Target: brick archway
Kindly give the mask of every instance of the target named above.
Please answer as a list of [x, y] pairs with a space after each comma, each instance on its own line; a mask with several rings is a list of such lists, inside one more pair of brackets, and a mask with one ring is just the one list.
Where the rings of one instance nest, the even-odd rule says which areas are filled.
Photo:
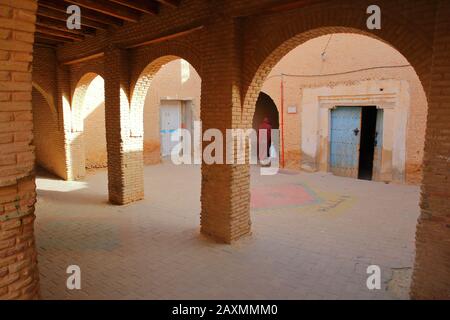
[[99, 77], [104, 78], [100, 75], [93, 72], [87, 72], [79, 78], [73, 92], [72, 97], [71, 106], [68, 117], [69, 121], [65, 122], [70, 126], [65, 129], [66, 133], [65, 141], [66, 149], [66, 156], [68, 160], [69, 166], [68, 170], [72, 172], [72, 177], [79, 179], [84, 177], [86, 168], [86, 162], [85, 143], [83, 135], [84, 129], [84, 118], [85, 100], [88, 89], [95, 78]]
[[81, 132], [83, 129], [83, 106], [88, 88], [94, 79], [98, 76], [103, 77], [97, 73], [91, 72], [87, 72], [77, 81], [77, 85], [74, 89], [72, 96], [71, 111], [71, 128], [70, 128], [72, 132]]
[[[433, 43], [413, 25], [401, 21], [402, 14], [395, 15], [392, 11], [384, 17], [382, 30], [370, 32], [366, 29], [365, 10], [364, 4], [357, 6], [349, 5], [345, 14], [337, 15], [337, 10], [342, 10], [342, 5], [333, 6], [328, 4], [294, 10], [285, 15], [280, 14], [262, 18], [255, 18], [249, 22], [245, 33], [242, 84], [242, 91], [241, 126], [246, 127], [252, 127], [249, 119], [253, 119], [257, 100], [265, 80], [275, 65], [291, 50], [309, 40], [325, 35], [335, 33], [348, 33], [364, 35], [386, 43], [402, 54], [414, 69], [418, 76], [424, 89], [428, 103], [430, 99], [429, 83], [431, 79], [433, 49]], [[417, 290], [423, 285], [425, 260], [423, 250], [418, 243], [417, 248], [419, 258], [416, 258], [413, 284], [411, 293], [412, 297], [419, 297], [423, 294]], [[424, 225], [420, 217], [416, 237], [423, 236]], [[433, 284], [436, 288], [445, 287], [445, 284]], [[425, 198], [422, 196], [421, 204], [423, 208]], [[422, 195], [427, 187], [423, 185], [422, 190]], [[425, 160], [424, 165], [428, 165]]]
[[174, 50], [164, 50], [162, 55], [155, 57], [144, 50], [135, 53], [133, 59], [135, 62], [132, 67], [132, 72], [130, 86], [130, 135], [133, 137], [143, 137], [143, 116], [145, 99], [154, 77], [158, 72], [162, 66], [177, 59], [184, 59], [194, 68], [201, 77], [201, 68], [199, 56], [194, 53], [185, 55], [193, 50], [190, 50], [183, 51], [184, 45]]
[[[289, 12], [254, 18], [249, 21], [244, 37], [245, 41], [244, 50], [243, 75], [242, 84], [243, 109], [242, 120], [252, 116], [257, 97], [267, 76], [275, 65], [291, 50], [309, 40], [325, 35], [335, 33], [350, 33], [364, 35], [384, 42], [391, 46], [406, 58], [415, 70], [424, 88], [428, 99], [428, 85], [430, 78], [432, 50], [432, 43], [425, 33], [421, 33], [417, 27], [410, 22], [402, 21], [403, 14], [394, 10], [383, 12], [382, 29], [371, 31], [366, 28], [366, 13], [367, 3], [360, 2], [356, 4], [349, 3], [345, 4], [324, 4], [293, 10]], [[345, 7], [345, 13], [336, 15], [336, 12], [343, 12]], [[383, 3], [378, 4], [383, 8]], [[250, 111], [250, 115], [244, 113]]]
[[161, 68], [163, 65], [180, 58], [172, 55], [169, 55], [158, 58], [151, 62], [143, 69], [133, 87], [131, 90], [130, 119], [132, 125], [130, 125], [130, 132], [131, 136], [138, 137], [143, 137], [144, 131], [144, 124], [143, 118], [145, 99], [148, 91], [151, 85], [153, 79], [156, 74]]

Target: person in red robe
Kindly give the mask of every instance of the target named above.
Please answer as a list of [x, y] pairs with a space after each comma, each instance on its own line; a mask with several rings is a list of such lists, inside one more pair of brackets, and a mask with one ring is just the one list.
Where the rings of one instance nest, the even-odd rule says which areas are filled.
[[271, 125], [269, 120], [268, 117], [264, 117], [263, 122], [259, 125], [258, 136], [258, 150], [260, 150], [259, 148], [260, 146], [260, 142], [263, 136], [262, 136], [265, 132], [260, 130], [266, 130], [267, 144], [265, 152], [260, 152], [258, 151], [258, 156], [260, 160], [264, 160], [268, 157], [270, 157], [271, 136], [272, 125]]

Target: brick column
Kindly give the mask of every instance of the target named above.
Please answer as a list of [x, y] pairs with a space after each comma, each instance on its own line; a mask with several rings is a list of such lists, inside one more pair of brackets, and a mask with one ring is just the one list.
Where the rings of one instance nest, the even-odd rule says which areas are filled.
[[129, 92], [129, 77], [127, 52], [112, 46], [106, 49], [105, 54], [105, 114], [108, 160], [108, 176], [109, 198], [112, 203], [121, 205], [142, 199], [144, 195], [143, 174], [143, 142], [142, 137], [132, 137], [130, 128], [134, 124], [130, 123]]
[[[209, 58], [204, 61], [202, 72], [201, 115], [203, 132], [211, 127], [221, 130], [225, 141], [226, 134], [225, 129], [242, 128], [242, 114], [240, 92], [240, 77], [239, 24], [231, 19], [223, 20], [217, 17], [215, 24], [206, 28], [207, 40], [203, 46], [203, 56]], [[201, 201], [201, 232], [221, 242], [230, 243], [250, 233], [250, 181], [249, 164], [239, 165], [216, 164], [210, 165], [203, 163], [202, 168]], [[204, 149], [210, 142], [203, 142]]]
[[425, 148], [421, 207], [422, 211], [418, 223], [416, 235], [416, 258], [411, 296], [416, 299], [431, 299], [435, 298], [450, 299], [450, 124], [450, 6], [450, 2], [446, 0], [441, 0], [438, 7], [436, 19], [431, 83], [429, 90], [429, 102]]
[[35, 25], [35, 14], [37, 6], [37, 2], [33, 0], [0, 0], [0, 16], [1, 20], [0, 29], [0, 299], [28, 299], [37, 298], [39, 294], [39, 283], [34, 234], [34, 206], [36, 199], [34, 176], [34, 148], [32, 144], [33, 135], [32, 130], [31, 93], [32, 89], [31, 76], [31, 66]]
[[65, 180], [79, 180], [85, 176], [85, 158], [84, 154], [85, 150], [82, 139], [82, 135], [73, 128], [72, 119], [71, 101], [70, 72], [68, 67], [63, 65], [57, 65], [56, 68], [57, 90], [57, 97], [58, 123], [61, 124], [59, 129], [63, 132], [65, 159]]

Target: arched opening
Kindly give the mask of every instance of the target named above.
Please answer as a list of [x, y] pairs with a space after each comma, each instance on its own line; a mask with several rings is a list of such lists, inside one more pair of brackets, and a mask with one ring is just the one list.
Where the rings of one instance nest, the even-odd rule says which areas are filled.
[[254, 116], [253, 117], [253, 121], [252, 125], [253, 129], [258, 130], [259, 126], [263, 121], [267, 117], [273, 129], [279, 129], [280, 126], [279, 121], [279, 112], [275, 103], [271, 97], [267, 93], [261, 92], [256, 103]]
[[[195, 68], [187, 61], [177, 56], [163, 56], [153, 61], [143, 69], [132, 89], [130, 114], [131, 124], [131, 135], [136, 138], [142, 139], [144, 166], [144, 187], [146, 191], [146, 196], [140, 205], [154, 208], [151, 212], [154, 220], [167, 221], [167, 212], [171, 213], [174, 228], [180, 227], [180, 232], [186, 229], [197, 230], [199, 225], [200, 197], [200, 185], [201, 173], [199, 164], [194, 164], [193, 156], [194, 148], [200, 148], [200, 139], [194, 139], [196, 134], [201, 135], [199, 129], [195, 130], [196, 124], [200, 119], [200, 103], [201, 79]], [[186, 155], [190, 159], [190, 163], [178, 163], [172, 159], [172, 152], [181, 141], [188, 138], [190, 142], [190, 148], [183, 148], [179, 155]], [[178, 137], [177, 132], [181, 129], [186, 130], [188, 136]], [[191, 218], [180, 224], [178, 219], [184, 219], [180, 216]]]
[[96, 168], [105, 168], [107, 164], [106, 137], [105, 126], [105, 119], [104, 88], [104, 79], [100, 76], [96, 76], [89, 84], [84, 98], [83, 109], [83, 118], [86, 167], [87, 169]]
[[86, 73], [78, 82], [74, 91], [72, 102], [71, 119], [71, 145], [81, 152], [73, 153], [73, 157], [78, 157], [78, 159], [73, 159], [73, 163], [78, 164], [81, 174], [86, 169], [105, 168], [107, 164], [106, 134], [105, 125], [104, 81], [102, 77], [95, 73]]
[[[272, 70], [263, 88], [285, 105], [285, 142], [287, 168], [315, 171], [333, 172], [338, 175], [363, 178], [370, 180], [416, 184], [420, 184], [427, 110], [426, 95], [415, 71], [405, 58], [388, 45], [363, 35], [351, 34], [331, 34], [312, 39], [286, 54]], [[355, 118], [354, 129], [358, 131], [354, 145], [346, 150], [341, 149], [338, 133], [342, 130], [336, 122], [342, 117], [344, 126], [353, 111]], [[365, 50], [351, 50], [351, 43], [361, 43]], [[285, 91], [282, 98], [281, 89]]]
[[[259, 132], [260, 129], [268, 128], [273, 129], [279, 129], [280, 125], [279, 120], [279, 112], [277, 106], [274, 102], [271, 97], [263, 92], [260, 92], [255, 108], [255, 112], [253, 118], [252, 127], [257, 133], [258, 138], [262, 133]], [[279, 141], [279, 137], [277, 136], [272, 143], [272, 134], [268, 132], [267, 134], [270, 135], [267, 138], [270, 143], [267, 147], [268, 147], [267, 156], [270, 157], [270, 147], [274, 148], [274, 145]], [[277, 150], [274, 152], [279, 153], [280, 149], [279, 150], [278, 146], [272, 150]], [[258, 158], [261, 156], [258, 150]], [[259, 151], [259, 144], [258, 149]]]
[[[334, 249], [349, 259], [358, 255], [362, 259], [371, 259], [371, 263], [359, 262], [364, 269], [370, 264], [384, 264], [382, 270], [386, 275], [385, 298], [408, 298], [414, 262], [416, 221], [419, 215], [419, 186], [421, 176], [427, 109], [427, 99], [420, 79], [406, 58], [391, 46], [376, 39], [357, 33], [327, 33], [326, 29], [297, 37], [296, 45], [293, 39], [270, 55], [260, 67], [246, 95], [245, 106], [253, 106], [256, 117], [262, 91], [278, 104], [284, 120], [279, 132], [284, 142], [285, 166], [276, 176], [261, 176], [259, 168], [251, 168], [251, 209], [255, 234], [282, 230], [291, 240], [302, 244], [304, 250], [316, 251], [323, 261], [328, 260], [330, 270], [339, 269], [328, 251], [319, 249], [323, 240], [319, 234], [326, 232], [326, 238], [335, 242]], [[396, 256], [390, 259], [380, 253], [385, 243]], [[373, 245], [361, 245], [358, 249], [352, 243], [364, 243], [369, 237]], [[354, 269], [348, 268], [341, 272], [354, 276]], [[372, 148], [372, 155], [362, 153], [368, 146]], [[364, 295], [355, 289], [353, 298]], [[397, 282], [400, 277], [404, 282], [400, 289]], [[375, 297], [369, 293], [366, 297]]]
[[[201, 80], [199, 75], [194, 68], [186, 60], [172, 56], [160, 59], [156, 62], [152, 63], [150, 68], [146, 69], [138, 82], [135, 90], [142, 90], [141, 86], [148, 87], [144, 94], [143, 125], [144, 164], [148, 165], [160, 163], [164, 159], [169, 160], [170, 156], [171, 150], [178, 142], [171, 140], [172, 133], [179, 129], [185, 129], [189, 131], [193, 142], [194, 127], [194, 123], [200, 120], [200, 100]], [[161, 66], [156, 71], [153, 66], [155, 63]], [[144, 78], [149, 82], [144, 85]], [[137, 106], [132, 104], [132, 108]]]

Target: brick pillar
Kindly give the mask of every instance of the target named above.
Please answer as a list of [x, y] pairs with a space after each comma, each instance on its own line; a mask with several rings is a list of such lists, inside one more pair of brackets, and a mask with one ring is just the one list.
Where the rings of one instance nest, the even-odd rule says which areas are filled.
[[34, 234], [34, 206], [36, 199], [34, 176], [34, 154], [32, 126], [31, 95], [32, 88], [31, 77], [31, 66], [35, 25], [35, 14], [37, 6], [37, 2], [33, 0], [18, 0], [14, 1], [0, 0], [0, 17], [2, 21], [0, 27], [0, 299], [29, 299], [38, 298], [39, 292], [39, 283]]
[[[239, 25], [231, 19], [223, 21], [217, 18], [216, 23], [205, 30], [208, 39], [203, 46], [203, 56], [211, 58], [205, 60], [202, 70], [201, 116], [203, 132], [211, 127], [221, 130], [225, 141], [226, 134], [225, 129], [242, 128], [242, 114], [240, 92], [240, 78]], [[250, 233], [250, 181], [249, 164], [239, 165], [216, 164], [210, 165], [203, 163], [202, 168], [201, 201], [201, 232], [221, 242], [230, 243]], [[204, 149], [210, 142], [203, 142]]]
[[129, 77], [127, 52], [112, 46], [106, 49], [105, 56], [105, 112], [108, 164], [108, 178], [109, 196], [110, 202], [121, 205], [142, 199], [144, 195], [143, 174], [143, 142], [142, 137], [135, 137], [131, 135], [131, 130], [129, 101]]
[[441, 0], [438, 7], [436, 19], [431, 82], [429, 90], [429, 103], [425, 147], [421, 207], [421, 215], [419, 219], [416, 234], [416, 258], [411, 296], [416, 299], [431, 299], [435, 298], [450, 299], [450, 128], [450, 35], [450, 2], [446, 0]]

